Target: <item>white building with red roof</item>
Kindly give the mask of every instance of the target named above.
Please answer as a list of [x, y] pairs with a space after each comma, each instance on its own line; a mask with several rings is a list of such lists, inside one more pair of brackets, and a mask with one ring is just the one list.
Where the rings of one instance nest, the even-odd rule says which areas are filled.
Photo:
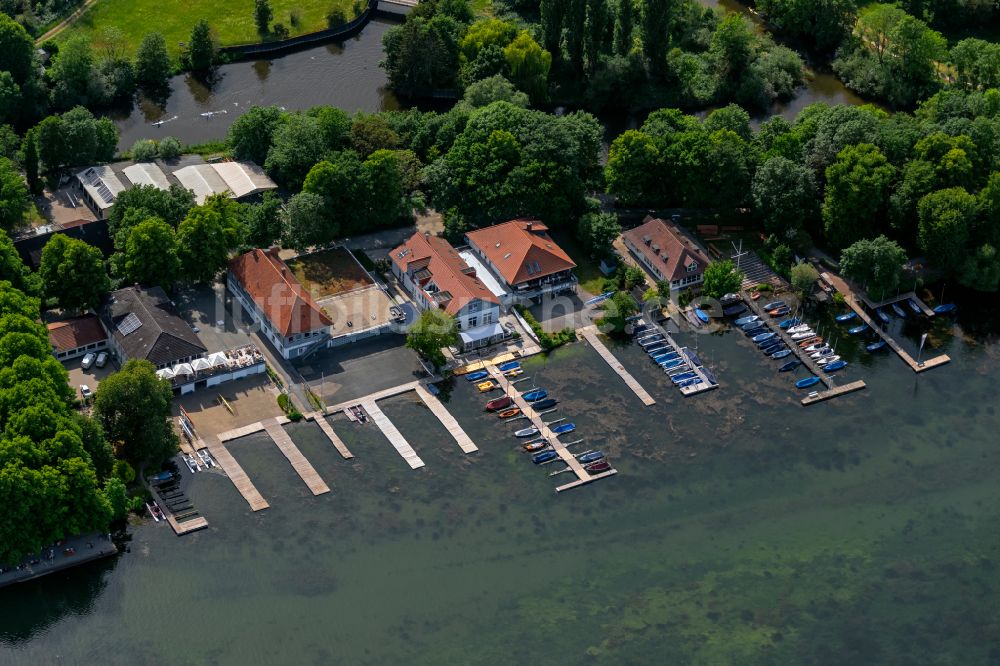
[[278, 255], [277, 248], [267, 250], [255, 249], [231, 260], [229, 266], [227, 285], [254, 321], [260, 325], [260, 331], [286, 359], [298, 358], [308, 350], [329, 339], [333, 321], [298, 281]]
[[499, 323], [500, 303], [498, 298], [478, 277], [474, 268], [470, 267], [453, 247], [444, 239], [424, 233], [417, 233], [391, 252], [392, 272], [422, 309], [439, 308], [454, 316], [457, 322], [463, 350], [487, 346], [503, 339], [507, 334]]
[[704, 270], [710, 263], [710, 257], [685, 230], [672, 221], [647, 216], [640, 226], [622, 233], [623, 242], [630, 252], [654, 277], [657, 281], [669, 283], [671, 290], [679, 290], [702, 282]]
[[573, 272], [576, 265], [565, 251], [556, 244], [549, 235], [547, 226], [536, 220], [517, 219], [466, 233], [466, 239], [472, 251], [499, 279], [516, 300], [537, 298], [545, 294], [553, 294], [576, 289], [577, 280]]

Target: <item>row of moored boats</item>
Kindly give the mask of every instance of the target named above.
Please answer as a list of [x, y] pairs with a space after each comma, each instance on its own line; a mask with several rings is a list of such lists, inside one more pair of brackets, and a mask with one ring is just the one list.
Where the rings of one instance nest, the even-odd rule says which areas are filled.
[[662, 333], [641, 322], [637, 322], [632, 329], [637, 343], [647, 354], [669, 377], [677, 388], [697, 387], [707, 382], [712, 385], [716, 382], [711, 372], [703, 366], [695, 353], [684, 347], [678, 348]]

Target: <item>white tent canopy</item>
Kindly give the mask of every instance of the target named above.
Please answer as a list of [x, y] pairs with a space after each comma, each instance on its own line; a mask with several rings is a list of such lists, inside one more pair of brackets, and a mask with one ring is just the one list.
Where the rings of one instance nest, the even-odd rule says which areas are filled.
[[488, 324], [469, 330], [460, 332], [460, 338], [464, 344], [468, 344], [491, 338], [497, 336], [503, 337], [503, 330], [499, 323]]
[[175, 376], [183, 374], [186, 375], [193, 375], [194, 371], [191, 365], [187, 363], [182, 363], [177, 365], [173, 367], [173, 372]]
[[228, 366], [229, 362], [229, 358], [225, 353], [221, 352], [216, 352], [209, 355], [208, 360], [212, 367]]
[[164, 368], [157, 371], [156, 373], [160, 378], [167, 379], [174, 377], [174, 373], [172, 369], [168, 368]]
[[205, 358], [197, 358], [191, 363], [191, 367], [196, 371], [200, 371], [210, 369], [212, 366], [211, 362]]

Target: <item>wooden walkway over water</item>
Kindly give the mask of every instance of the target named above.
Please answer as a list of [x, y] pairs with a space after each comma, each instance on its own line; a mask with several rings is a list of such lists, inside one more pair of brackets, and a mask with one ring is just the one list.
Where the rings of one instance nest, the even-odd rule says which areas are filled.
[[655, 401], [639, 383], [623, 366], [599, 338], [595, 325], [582, 327], [577, 332], [582, 335], [616, 373], [646, 406], [654, 405]]
[[267, 501], [262, 497], [239, 464], [221, 441], [210, 443], [208, 448], [211, 454], [250, 506], [253, 511], [269, 508]]
[[367, 398], [359, 402], [356, 401], [352, 404], [360, 404], [394, 447], [413, 470], [422, 467], [426, 464], [419, 457], [396, 427], [380, 409], [377, 405], [375, 399]]
[[463, 452], [467, 454], [477, 452], [478, 448], [464, 431], [454, 418], [437, 397], [430, 393], [422, 384], [418, 384], [415, 388], [416, 393], [438, 419], [456, 441]]
[[576, 481], [562, 485], [556, 488], [556, 492], [562, 492], [616, 474], [618, 470], [612, 469], [592, 476], [551, 430], [545, 423], [542, 418], [521, 395], [514, 385], [493, 365], [486, 368], [496, 382], [521, 410], [521, 411], [539, 431], [539, 436], [544, 438], [561, 459], [577, 477]]
[[288, 460], [293, 468], [314, 495], [318, 495], [330, 492], [330, 489], [313, 467], [293, 442], [282, 426], [274, 419], [270, 419], [264, 422], [264, 428], [268, 434]]
[[323, 413], [319, 412], [314, 412], [305, 416], [308, 420], [313, 420], [332, 443], [344, 459], [352, 459], [354, 456], [335, 432]]
[[[666, 325], [662, 325], [651, 317], [644, 317], [643, 321], [648, 322], [650, 332], [643, 335], [659, 333], [664, 339], [687, 364], [692, 372], [694, 372], [701, 381], [700, 383], [678, 388], [683, 395], [688, 396], [719, 388], [718, 384], [713, 375], [711, 377], [703, 366], [692, 358], [692, 352], [685, 347], [680, 346], [668, 331]], [[636, 336], [637, 340], [644, 336]]]
[[[919, 362], [912, 358], [887, 331], [880, 327], [865, 310], [848, 283], [840, 277], [824, 271], [820, 277], [844, 295], [845, 301], [872, 330], [876, 331], [887, 344], [914, 372], [919, 373], [949, 363], [951, 359], [948, 355], [944, 354]], [[904, 296], [886, 302], [890, 303], [903, 300]], [[916, 299], [925, 311], [929, 310], [920, 300]], [[931, 315], [935, 314], [930, 310]]]

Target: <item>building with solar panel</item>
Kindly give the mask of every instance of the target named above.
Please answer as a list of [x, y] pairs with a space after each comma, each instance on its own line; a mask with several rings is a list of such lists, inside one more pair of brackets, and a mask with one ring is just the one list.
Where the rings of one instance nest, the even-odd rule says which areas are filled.
[[112, 292], [106, 298], [101, 311], [101, 320], [109, 334], [109, 346], [121, 365], [131, 359], [149, 360], [159, 370], [202, 357], [207, 353], [207, 349], [186, 321], [181, 318], [163, 290], [158, 287], [146, 288], [134, 286]]

